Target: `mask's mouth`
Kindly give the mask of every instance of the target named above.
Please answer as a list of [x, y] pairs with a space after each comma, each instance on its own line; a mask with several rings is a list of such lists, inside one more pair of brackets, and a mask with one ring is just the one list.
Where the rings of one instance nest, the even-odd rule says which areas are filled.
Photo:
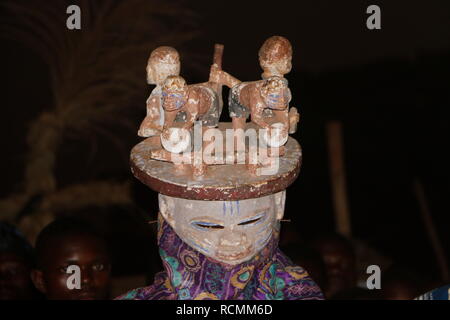
[[250, 245], [243, 250], [238, 252], [234, 252], [234, 250], [226, 249], [221, 249], [219, 248], [216, 253], [216, 257], [222, 261], [225, 261], [232, 262], [241, 260], [250, 255], [253, 251], [253, 247], [254, 246]]

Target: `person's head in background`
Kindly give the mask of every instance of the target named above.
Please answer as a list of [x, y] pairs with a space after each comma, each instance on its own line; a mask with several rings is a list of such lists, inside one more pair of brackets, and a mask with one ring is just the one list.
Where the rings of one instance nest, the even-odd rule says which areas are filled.
[[34, 265], [34, 253], [33, 249], [26, 239], [20, 234], [16, 228], [9, 224], [5, 223], [0, 223], [0, 300], [27, 300], [40, 298], [39, 294], [34, 287], [30, 276], [30, 272]]
[[280, 248], [291, 260], [294, 264], [300, 266], [306, 270], [311, 277], [321, 289], [325, 293], [327, 289], [327, 279], [326, 268], [323, 260], [321, 255], [315, 250], [303, 243], [299, 242], [295, 243], [293, 242], [284, 246], [280, 246]]
[[[38, 236], [36, 243], [37, 267], [32, 272], [32, 278], [35, 285], [49, 300], [74, 300], [91, 299], [100, 300], [109, 298], [111, 262], [110, 257], [105, 240], [88, 224], [80, 220], [69, 218], [62, 218], [54, 221], [45, 227]], [[80, 270], [80, 289], [74, 288], [69, 289], [68, 278], [74, 274], [67, 271], [70, 265], [77, 265]]]
[[328, 286], [325, 292], [326, 297], [330, 297], [341, 291], [356, 287], [357, 283], [356, 262], [356, 256], [352, 245], [349, 240], [342, 236], [334, 233], [322, 235], [312, 241], [312, 247], [320, 253], [325, 264], [326, 269]]
[[411, 300], [417, 297], [421, 294], [424, 293], [422, 288], [423, 286], [422, 282], [421, 277], [411, 270], [403, 266], [397, 265], [392, 265], [387, 271], [382, 274], [381, 281], [381, 290], [382, 298], [386, 300]]

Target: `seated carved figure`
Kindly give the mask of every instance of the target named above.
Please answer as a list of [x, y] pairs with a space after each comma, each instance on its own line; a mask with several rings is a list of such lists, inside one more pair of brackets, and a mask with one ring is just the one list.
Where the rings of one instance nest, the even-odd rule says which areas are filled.
[[147, 74], [147, 84], [157, 85], [152, 91], [146, 102], [146, 116], [139, 127], [138, 135], [142, 137], [158, 136], [161, 132], [164, 121], [164, 116], [162, 106], [162, 96], [161, 94], [162, 86], [166, 78], [171, 75], [178, 75], [180, 71], [180, 59], [178, 51], [171, 47], [163, 46], [157, 48], [151, 52], [146, 68]]
[[[279, 77], [272, 77], [268, 79], [251, 82], [244, 82], [234, 86], [230, 92], [229, 101], [229, 108], [230, 116], [233, 120], [233, 123], [238, 123], [235, 129], [244, 127], [242, 125], [250, 114], [251, 116], [251, 121], [258, 125], [262, 128], [269, 129], [271, 124], [276, 122], [287, 123], [288, 119], [288, 105], [291, 99], [291, 94], [286, 79]], [[272, 117], [268, 117], [265, 111], [272, 113]]]
[[164, 83], [162, 90], [162, 100], [165, 119], [163, 129], [163, 134], [167, 134], [167, 129], [171, 127], [179, 114], [183, 113], [181, 118], [183, 123], [182, 128], [186, 129], [190, 129], [196, 120], [202, 121], [202, 125], [206, 127], [216, 127], [220, 116], [219, 111], [219, 98], [217, 94], [213, 89], [209, 83], [203, 83], [199, 84], [187, 85], [185, 80], [180, 76], [169, 76]]
[[283, 131], [295, 132], [299, 116], [296, 108], [288, 108], [291, 96], [287, 81], [284, 77], [285, 74], [289, 73], [292, 67], [292, 47], [290, 43], [286, 38], [279, 36], [273, 36], [266, 40], [258, 52], [260, 66], [263, 70], [262, 76], [262, 80], [250, 82], [241, 82], [226, 72], [221, 70], [216, 71], [216, 81], [217, 81], [231, 88], [229, 100], [230, 117], [233, 119], [233, 127], [236, 129], [244, 129], [247, 117], [251, 114], [251, 121], [263, 128], [269, 129], [273, 123], [281, 123], [283, 126]]
[[[200, 121], [203, 129], [212, 128], [217, 127], [220, 115], [221, 101], [216, 89], [217, 83], [207, 82], [199, 84], [187, 85], [185, 80], [179, 76], [169, 76], [164, 83], [162, 87], [162, 105], [164, 112], [164, 122], [161, 135], [161, 142], [163, 148], [152, 152], [152, 157], [156, 158], [160, 160], [169, 161], [173, 161], [173, 153], [177, 154], [186, 151], [191, 144], [190, 135], [188, 131], [193, 127], [195, 121]], [[193, 172], [195, 176], [199, 176], [205, 173], [206, 167], [203, 162], [194, 161]], [[194, 157], [193, 152], [190, 157]]]

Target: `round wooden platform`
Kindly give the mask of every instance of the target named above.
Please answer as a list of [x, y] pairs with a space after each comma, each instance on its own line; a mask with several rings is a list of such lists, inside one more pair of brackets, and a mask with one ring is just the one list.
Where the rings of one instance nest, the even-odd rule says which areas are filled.
[[194, 179], [191, 170], [176, 171], [173, 163], [150, 159], [150, 151], [155, 148], [155, 138], [149, 138], [136, 145], [131, 152], [131, 170], [136, 178], [156, 192], [166, 195], [181, 198], [199, 200], [238, 200], [261, 197], [284, 190], [297, 178], [300, 170], [302, 153], [301, 148], [296, 140], [290, 137], [285, 146], [286, 150], [284, 156], [279, 158], [279, 168], [276, 174], [256, 176], [249, 173], [245, 164], [239, 164], [209, 165], [205, 176]]

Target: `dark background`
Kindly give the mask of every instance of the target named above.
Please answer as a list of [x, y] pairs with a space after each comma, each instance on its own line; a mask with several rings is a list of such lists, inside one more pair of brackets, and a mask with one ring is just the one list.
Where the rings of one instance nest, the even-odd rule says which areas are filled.
[[[182, 74], [190, 84], [207, 80], [214, 42], [225, 44], [223, 69], [244, 81], [259, 79], [261, 71], [258, 64], [257, 52], [264, 40], [273, 35], [282, 35], [290, 40], [294, 49], [293, 70], [287, 76], [293, 96], [292, 105], [298, 108], [302, 116], [298, 132], [294, 135], [303, 147], [303, 165], [299, 178], [288, 190], [286, 217], [292, 219], [302, 237], [308, 238], [319, 232], [334, 230], [334, 225], [325, 126], [329, 120], [339, 120], [343, 124], [347, 183], [353, 235], [395, 261], [436, 274], [437, 264], [421, 218], [418, 203], [412, 188], [414, 178], [421, 180], [445, 253], [450, 257], [449, 175], [447, 150], [449, 133], [450, 81], [450, 1], [287, 1], [263, 2], [237, 1], [191, 1], [181, 5], [195, 13], [199, 34], [178, 49], [182, 58]], [[133, 253], [145, 247], [147, 228], [130, 235], [134, 223], [139, 224], [140, 219], [154, 219], [157, 211], [156, 194], [133, 179], [128, 166], [128, 151], [141, 139], [134, 134], [145, 115], [145, 101], [152, 88], [148, 87], [138, 96], [130, 97], [130, 104], [122, 106], [135, 126], [135, 131], [119, 131], [124, 148], [120, 149], [105, 139], [97, 138], [94, 149], [88, 138], [67, 138], [58, 152], [56, 175], [61, 186], [92, 179], [103, 178], [132, 181], [137, 209], [111, 208], [98, 210], [99, 215], [106, 211], [118, 213], [111, 218], [116, 228], [116, 240], [124, 247], [134, 244], [126, 259], [133, 259]], [[31, 121], [43, 111], [52, 108], [52, 95], [47, 66], [39, 56], [19, 41], [4, 40], [0, 53], [0, 69], [2, 73], [2, 113], [0, 126], [2, 182], [0, 186], [0, 197], [5, 197], [21, 189], [27, 146], [25, 137]], [[375, 3], [381, 7], [381, 30], [367, 30], [366, 25], [366, 7]], [[141, 58], [142, 81], [145, 85], [146, 60]], [[125, 272], [133, 272], [133, 260], [121, 269]], [[185, 12], [180, 9], [179, 20], [186, 19]], [[136, 258], [136, 268], [144, 268], [142, 263]]]

